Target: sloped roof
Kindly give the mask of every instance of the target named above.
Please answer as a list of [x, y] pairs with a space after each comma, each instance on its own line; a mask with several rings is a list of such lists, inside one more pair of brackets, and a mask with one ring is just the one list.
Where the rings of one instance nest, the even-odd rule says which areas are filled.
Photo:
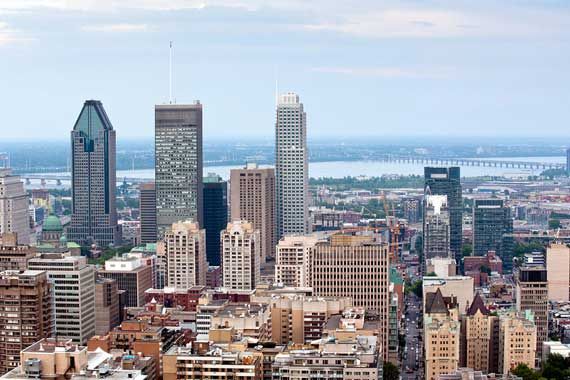
[[488, 309], [486, 307], [479, 293], [480, 292], [477, 292], [467, 312], [467, 315], [472, 316], [476, 314], [477, 310], [478, 310], [484, 315], [489, 315], [490, 313]]
[[440, 289], [438, 288], [435, 293], [430, 293], [426, 294], [426, 308], [425, 312], [429, 314], [436, 313], [441, 313], [448, 314], [448, 309], [446, 305], [445, 301]]

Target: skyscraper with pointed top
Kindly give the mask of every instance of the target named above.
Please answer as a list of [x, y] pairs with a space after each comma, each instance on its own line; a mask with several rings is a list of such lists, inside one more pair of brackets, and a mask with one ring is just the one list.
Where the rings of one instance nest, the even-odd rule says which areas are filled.
[[71, 223], [68, 233], [69, 240], [74, 241], [84, 246], [95, 244], [102, 247], [120, 243], [120, 234], [117, 222], [116, 207], [116, 137], [115, 132], [101, 102], [96, 100], [87, 100], [71, 132], [72, 156], [72, 212]]

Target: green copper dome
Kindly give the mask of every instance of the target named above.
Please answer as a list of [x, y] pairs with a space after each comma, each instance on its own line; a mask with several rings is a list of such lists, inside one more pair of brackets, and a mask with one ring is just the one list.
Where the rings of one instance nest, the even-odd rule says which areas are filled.
[[63, 231], [63, 228], [60, 220], [57, 216], [53, 215], [49, 215], [45, 221], [44, 222], [42, 228], [43, 231], [50, 232], [59, 232]]

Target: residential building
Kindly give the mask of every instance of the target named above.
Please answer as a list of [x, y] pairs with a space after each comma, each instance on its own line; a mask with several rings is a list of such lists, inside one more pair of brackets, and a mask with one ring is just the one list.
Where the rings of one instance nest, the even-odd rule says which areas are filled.
[[477, 293], [466, 314], [462, 319], [462, 333], [464, 341], [464, 359], [461, 364], [466, 367], [489, 373], [495, 372], [492, 367], [494, 351], [495, 347], [494, 342], [494, 327], [498, 322], [498, 317], [492, 316], [485, 305], [481, 296]]
[[260, 277], [260, 262], [259, 231], [254, 229], [253, 224], [246, 221], [235, 221], [228, 224], [226, 229], [221, 233], [223, 287], [236, 290], [249, 290], [254, 289]]
[[206, 274], [208, 266], [206, 259], [206, 232], [199, 227], [198, 223], [189, 220], [182, 222], [174, 223], [170, 229], [165, 232], [164, 237], [164, 245], [167, 265], [166, 270], [167, 274], [166, 283], [168, 287], [184, 289], [200, 285], [206, 285]]
[[447, 204], [447, 195], [426, 195], [424, 200], [423, 239], [423, 252], [425, 260], [437, 257], [447, 258], [451, 257], [450, 242], [450, 233], [451, 229], [450, 220], [450, 213]]
[[95, 335], [104, 335], [106, 334], [120, 323], [119, 292], [117, 281], [110, 278], [97, 277], [95, 284]]
[[177, 288], [149, 289], [145, 291], [145, 301], [147, 304], [153, 301], [157, 302], [168, 308], [179, 308], [185, 311], [196, 312], [198, 303], [200, 297], [205, 290], [205, 286], [193, 286], [193, 287], [182, 289]]
[[182, 220], [192, 219], [201, 224], [203, 207], [202, 198], [203, 157], [202, 150], [202, 106], [198, 101], [194, 104], [188, 105], [179, 104], [155, 105], [155, 182], [158, 232], [160, 237], [172, 224]]
[[513, 313], [508, 313], [500, 316], [499, 329], [499, 361], [498, 359], [499, 373], [505, 374], [511, 371], [520, 364], [524, 364], [531, 368], [535, 368], [536, 351], [537, 329], [532, 320], [532, 313], [526, 312], [524, 317]]
[[255, 163], [248, 163], [244, 169], [232, 169], [230, 173], [230, 194], [231, 216], [231, 220], [246, 220], [252, 223], [255, 229], [260, 230], [260, 241], [261, 263], [265, 262], [266, 259], [275, 257], [275, 246], [277, 243], [277, 238], [275, 188], [275, 170], [272, 168], [259, 168]]
[[458, 312], [455, 297], [450, 297], [444, 298], [440, 289], [436, 289], [435, 293], [427, 293], [426, 305], [424, 309], [425, 380], [437, 380], [440, 375], [454, 372], [459, 367], [460, 351], [460, 324], [458, 320]]
[[16, 233], [18, 236], [18, 241], [22, 244], [30, 244], [30, 219], [28, 215], [28, 196], [24, 188], [24, 185], [19, 176], [13, 175], [11, 170], [7, 168], [0, 168], [0, 234], [11, 233]]
[[52, 292], [46, 273], [41, 271], [23, 270], [25, 271], [0, 271], [0, 309], [3, 313], [0, 322], [0, 375], [20, 365], [20, 352], [37, 341], [52, 336]]
[[542, 356], [542, 343], [548, 339], [548, 316], [549, 302], [547, 274], [547, 270], [543, 267], [526, 267], [522, 266], [518, 271], [516, 278], [516, 308], [519, 313], [523, 313], [530, 310], [534, 316], [534, 323], [536, 327], [536, 355], [539, 360]]
[[83, 246], [89, 246], [95, 243], [101, 247], [106, 247], [112, 244], [117, 245], [121, 242], [120, 230], [117, 223], [116, 206], [116, 138], [115, 131], [100, 101], [87, 99], [71, 133], [72, 169], [72, 210], [71, 223], [67, 231], [69, 240], [76, 242]]
[[140, 222], [140, 240], [141, 244], [156, 243], [158, 239], [157, 220], [156, 186], [154, 182], [148, 182], [140, 185], [139, 188], [140, 195], [139, 196]]
[[206, 341], [193, 342], [192, 347], [172, 347], [163, 357], [164, 364], [163, 377], [164, 380], [179, 380], [186, 379], [207, 380], [219, 377], [228, 379], [257, 380], [261, 380], [263, 373], [263, 359], [261, 355], [257, 355], [249, 351], [228, 351], [226, 347], [222, 346], [212, 345]]
[[270, 340], [271, 332], [270, 308], [267, 304], [259, 303], [227, 303], [216, 310], [211, 316], [209, 333], [209, 340], [215, 343], [228, 343], [232, 341], [237, 337], [244, 337], [263, 342]]
[[26, 244], [20, 244], [16, 233], [5, 233], [0, 235], [0, 271], [13, 270], [25, 270], [27, 267], [27, 261], [36, 256], [36, 248]]
[[82, 256], [73, 256], [63, 253], [42, 253], [41, 255], [28, 261], [28, 269], [32, 270], [45, 271], [53, 287], [54, 335], [61, 339], [72, 339], [75, 343], [85, 344], [89, 338], [95, 334], [95, 271], [93, 266], [88, 265], [86, 257]]
[[435, 273], [437, 277], [441, 277], [443, 278], [457, 275], [456, 274], [456, 270], [457, 266], [455, 259], [448, 257], [434, 257], [430, 259], [426, 259], [426, 274]]
[[460, 259], [462, 243], [462, 218], [463, 206], [460, 170], [460, 167], [424, 167], [424, 176], [425, 180], [424, 193], [428, 195], [443, 195], [447, 196], [447, 203], [449, 211], [450, 227], [450, 248], [455, 256], [456, 260]]
[[[380, 237], [371, 231], [357, 230], [353, 231], [343, 231], [332, 235], [328, 241], [318, 242], [314, 248], [311, 271], [312, 285], [315, 296], [328, 297], [351, 297], [354, 307], [360, 307], [377, 314], [383, 323], [379, 343], [383, 347], [388, 347], [389, 291], [389, 274], [388, 245], [380, 241]], [[387, 350], [383, 350], [383, 355], [387, 355]]]
[[295, 294], [281, 294], [268, 297], [264, 296], [258, 296], [252, 297], [251, 303], [269, 303], [271, 320], [270, 327], [271, 341], [286, 345], [291, 342], [295, 344], [304, 344], [321, 338], [326, 324], [330, 317], [334, 315], [338, 315], [353, 305], [351, 299], [344, 297], [312, 297]]
[[290, 235], [282, 238], [277, 245], [277, 249], [275, 269], [275, 282], [284, 286], [295, 287], [311, 287], [312, 252], [318, 240], [317, 235]]
[[123, 256], [106, 260], [104, 269], [98, 271], [99, 276], [116, 280], [118, 289], [126, 292], [126, 307], [144, 306], [144, 295], [146, 290], [152, 288], [152, 268], [143, 264], [140, 259], [135, 257]]
[[513, 241], [513, 221], [511, 215], [511, 210], [502, 199], [475, 199], [473, 207], [473, 255], [478, 256], [482, 256], [486, 255], [488, 251], [495, 251], [496, 255], [501, 258], [507, 270], [512, 269]]
[[286, 93], [278, 97], [276, 114], [276, 207], [278, 238], [291, 234], [305, 234], [310, 231], [308, 209], [308, 159], [306, 125], [306, 114], [297, 94], [293, 93]]
[[547, 249], [546, 256], [546, 264], [548, 283], [548, 296], [549, 300], [560, 301], [570, 301], [570, 248], [565, 244], [557, 242], [553, 242]]
[[382, 378], [382, 348], [376, 336], [359, 336], [351, 340], [322, 339], [307, 347], [292, 347], [288, 350], [276, 355], [273, 364], [273, 380], [298, 380], [311, 378], [366, 380], [376, 380]]
[[207, 260], [209, 265], [220, 265], [221, 257], [219, 240], [221, 231], [227, 226], [228, 220], [228, 209], [227, 186], [227, 182], [223, 181], [221, 177], [213, 173], [209, 173], [203, 180], [203, 197], [204, 211], [203, 209], [204, 222], [203, 226], [205, 230], [206, 244], [205, 250]]

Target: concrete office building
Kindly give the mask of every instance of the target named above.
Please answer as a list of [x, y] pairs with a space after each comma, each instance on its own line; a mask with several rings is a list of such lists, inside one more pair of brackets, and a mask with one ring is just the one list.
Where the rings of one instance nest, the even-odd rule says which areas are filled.
[[290, 287], [312, 287], [311, 279], [312, 252], [318, 240], [317, 235], [307, 235], [303, 236], [297, 235], [290, 235], [282, 238], [277, 245], [277, 249], [275, 271], [275, 282]]
[[19, 365], [20, 352], [37, 341], [52, 336], [52, 291], [45, 272], [39, 271], [26, 270], [24, 271], [6, 271], [0, 272], [0, 309], [3, 313], [0, 322], [0, 330], [2, 337], [0, 341], [0, 374], [3, 374]]
[[275, 187], [275, 170], [272, 168], [260, 168], [255, 164], [248, 164], [242, 169], [232, 169], [230, 176], [230, 194], [231, 216], [231, 220], [246, 220], [252, 223], [255, 229], [260, 230], [260, 246], [261, 257], [262, 264], [268, 258], [275, 257], [275, 246], [277, 242]]
[[198, 102], [190, 105], [172, 104], [155, 106], [155, 175], [157, 218], [158, 233], [160, 237], [172, 224], [182, 220], [192, 219], [202, 225], [203, 196], [202, 189], [203, 167], [202, 144], [202, 105]]
[[143, 264], [139, 258], [125, 256], [123, 257], [116, 257], [105, 261], [105, 266], [103, 270], [99, 270], [98, 274], [103, 277], [113, 279], [117, 281], [118, 289], [126, 292], [126, 298], [125, 307], [138, 307], [144, 305], [144, 295], [146, 290], [152, 288], [153, 279], [152, 267]]
[[430, 195], [446, 195], [449, 212], [450, 224], [450, 246], [451, 250], [455, 256], [456, 260], [460, 260], [462, 241], [462, 217], [463, 207], [460, 171], [460, 167], [424, 167], [424, 177], [425, 181], [424, 188], [424, 194]]
[[199, 228], [199, 224], [191, 221], [174, 223], [171, 228], [164, 234], [164, 245], [166, 258], [167, 286], [172, 288], [187, 289], [199, 285], [206, 286], [206, 274], [208, 266], [206, 260], [206, 234], [205, 230]]
[[[328, 241], [322, 241], [317, 243], [313, 251], [311, 282], [315, 296], [330, 297], [351, 297], [354, 307], [360, 307], [377, 314], [382, 322], [380, 338], [381, 347], [388, 347], [389, 298], [389, 271], [388, 245], [380, 241], [379, 236], [369, 231], [343, 231], [332, 235]], [[387, 359], [387, 350], [383, 350], [384, 359]]]
[[520, 364], [524, 364], [531, 368], [535, 368], [537, 331], [535, 324], [533, 323], [531, 313], [526, 312], [522, 315], [518, 315], [514, 313], [508, 313], [500, 316], [499, 329], [499, 357], [498, 359], [499, 373], [506, 374], [515, 368]]
[[120, 230], [117, 223], [116, 206], [116, 133], [100, 101], [87, 100], [71, 132], [72, 166], [72, 210], [71, 223], [68, 229], [68, 239], [83, 246], [88, 246], [94, 243], [101, 247], [106, 247], [112, 244], [117, 245], [121, 242]]
[[522, 314], [528, 311], [532, 312], [534, 316], [534, 323], [536, 326], [536, 351], [537, 359], [542, 358], [542, 346], [544, 341], [548, 340], [548, 315], [549, 303], [547, 274], [547, 270], [543, 267], [524, 267], [518, 268], [518, 274], [516, 277], [516, 286], [515, 293], [517, 311]]
[[60, 338], [71, 339], [75, 342], [85, 344], [89, 338], [95, 334], [95, 272], [93, 267], [87, 264], [87, 259], [82, 256], [70, 256], [59, 253], [45, 253], [28, 261], [29, 270], [47, 271], [49, 281], [53, 284], [54, 325], [54, 334]]
[[549, 300], [560, 301], [570, 301], [570, 249], [565, 244], [556, 242], [551, 244], [547, 249], [546, 256], [546, 263], [548, 287], [548, 296]]
[[230, 289], [237, 290], [253, 290], [260, 278], [260, 251], [259, 242], [260, 236], [259, 231], [254, 229], [253, 224], [245, 221], [235, 221], [228, 224], [226, 229], [221, 233], [223, 286]]
[[144, 183], [139, 186], [140, 196], [139, 200], [140, 216], [140, 240], [141, 244], [156, 243], [158, 238], [157, 222], [156, 195], [156, 188], [154, 182], [147, 182], [149, 183]]
[[513, 231], [513, 221], [511, 215], [510, 208], [501, 199], [475, 199], [473, 209], [473, 255], [478, 256], [484, 256], [490, 251], [494, 251], [502, 260], [506, 270], [512, 269]]
[[28, 196], [24, 188], [23, 182], [21, 181], [19, 176], [13, 175], [10, 169], [6, 168], [0, 168], [0, 234], [11, 233], [16, 233], [20, 244], [30, 244], [30, 219], [28, 213]]
[[114, 328], [119, 325], [120, 321], [119, 291], [117, 281], [110, 278], [97, 277], [95, 284], [95, 334], [100, 336], [105, 335]]
[[204, 179], [203, 191], [204, 215], [204, 221], [203, 228], [205, 229], [206, 243], [205, 251], [208, 264], [217, 266], [220, 265], [221, 258], [219, 241], [221, 231], [227, 226], [228, 220], [228, 209], [227, 186], [227, 182], [223, 181], [221, 177], [213, 173], [209, 173]]
[[306, 128], [306, 114], [297, 94], [293, 93], [287, 93], [279, 96], [276, 112], [276, 183], [277, 223], [279, 238], [291, 234], [306, 234], [310, 231], [308, 208], [308, 158]]
[[450, 243], [450, 216], [447, 197], [446, 195], [426, 195], [424, 200], [423, 239], [423, 251], [425, 260], [437, 257], [448, 258], [451, 256]]

